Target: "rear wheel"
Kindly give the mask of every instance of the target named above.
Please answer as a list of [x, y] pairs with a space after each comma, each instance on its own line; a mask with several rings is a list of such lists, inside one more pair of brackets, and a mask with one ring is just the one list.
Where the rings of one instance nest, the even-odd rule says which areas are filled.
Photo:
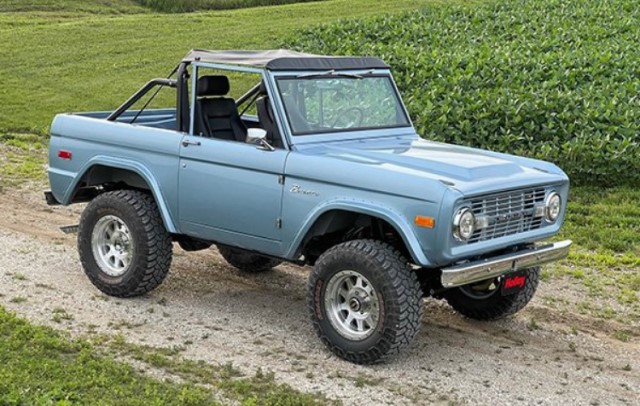
[[83, 269], [93, 284], [104, 293], [118, 297], [129, 297], [142, 295], [152, 290], [161, 284], [169, 271], [172, 257], [172, 244], [170, 235], [165, 229], [158, 209], [152, 197], [139, 191], [120, 190], [101, 194], [92, 200], [82, 214], [78, 235], [78, 248]]
[[521, 271], [525, 277], [524, 286], [516, 292], [508, 295], [503, 295], [501, 291], [501, 279], [497, 278], [483, 281], [468, 285], [463, 286], [446, 291], [444, 296], [448, 303], [457, 311], [467, 317], [478, 320], [496, 320], [516, 313], [525, 307], [533, 297], [538, 286], [540, 274], [540, 267], [533, 267]]
[[282, 263], [281, 261], [257, 254], [252, 253], [248, 251], [237, 248], [233, 248], [224, 246], [218, 246], [218, 249], [223, 258], [231, 265], [244, 272], [251, 273], [256, 273], [268, 271]]
[[399, 252], [388, 245], [375, 240], [354, 240], [337, 245], [325, 252], [318, 260], [310, 277], [307, 301], [313, 324], [321, 340], [337, 355], [352, 362], [363, 364], [372, 363], [384, 357], [398, 352], [412, 341], [419, 329], [422, 311], [421, 301], [422, 293], [416, 276], [409, 268], [406, 261]]

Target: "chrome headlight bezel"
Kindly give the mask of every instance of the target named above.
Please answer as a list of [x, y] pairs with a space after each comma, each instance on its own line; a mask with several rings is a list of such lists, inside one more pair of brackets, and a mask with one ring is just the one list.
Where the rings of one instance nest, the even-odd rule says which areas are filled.
[[468, 207], [463, 207], [458, 210], [455, 215], [453, 219], [453, 235], [458, 241], [462, 241], [466, 242], [471, 238], [475, 231], [476, 227], [475, 225], [476, 221], [475, 216], [472, 210]]
[[544, 202], [545, 208], [544, 216], [546, 221], [550, 223], [556, 222], [560, 216], [562, 212], [562, 198], [557, 192], [553, 191], [547, 195]]

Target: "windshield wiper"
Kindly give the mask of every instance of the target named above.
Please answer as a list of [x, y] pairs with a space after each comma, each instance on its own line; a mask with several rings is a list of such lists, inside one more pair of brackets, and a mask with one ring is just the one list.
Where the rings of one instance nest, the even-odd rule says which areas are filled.
[[321, 72], [305, 74], [300, 75], [296, 76], [297, 79], [308, 78], [323, 76], [333, 76], [353, 78], [358, 79], [362, 79], [363, 77], [362, 75], [352, 74], [342, 72], [338, 72], [333, 69], [332, 70]]

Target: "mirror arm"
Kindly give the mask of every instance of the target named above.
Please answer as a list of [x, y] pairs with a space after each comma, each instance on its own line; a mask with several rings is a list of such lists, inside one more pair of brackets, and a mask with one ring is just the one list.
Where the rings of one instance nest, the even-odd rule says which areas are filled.
[[260, 139], [260, 145], [258, 146], [258, 150], [259, 149], [272, 152], [273, 151], [275, 151], [275, 149], [269, 142], [264, 139]]

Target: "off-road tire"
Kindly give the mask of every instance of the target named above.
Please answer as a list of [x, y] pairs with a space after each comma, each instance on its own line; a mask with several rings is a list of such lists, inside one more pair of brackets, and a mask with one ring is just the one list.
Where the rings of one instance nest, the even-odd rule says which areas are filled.
[[[85, 209], [81, 217], [78, 235], [78, 250], [84, 271], [92, 283], [101, 291], [111, 296], [120, 297], [131, 297], [143, 295], [161, 284], [169, 271], [172, 258], [172, 240], [164, 226], [157, 205], [151, 196], [143, 192], [130, 190], [120, 190], [104, 193], [93, 199]], [[100, 219], [107, 216], [114, 216], [122, 220], [128, 228], [134, 246], [131, 262], [122, 275], [112, 276], [102, 270], [96, 260], [92, 245], [92, 236], [94, 228]]]
[[479, 299], [473, 298], [464, 293], [460, 288], [454, 288], [445, 292], [444, 297], [447, 301], [456, 311], [469, 318], [477, 320], [497, 320], [515, 314], [526, 306], [534, 296], [540, 279], [540, 267], [534, 267], [523, 270], [526, 274], [525, 286], [520, 290], [514, 294], [503, 296], [498, 286], [493, 295], [484, 299]]
[[[422, 293], [416, 274], [411, 271], [405, 258], [391, 246], [382, 242], [373, 240], [353, 240], [334, 246], [320, 256], [310, 276], [308, 288], [307, 303], [313, 325], [320, 339], [339, 357], [358, 364], [371, 364], [399, 352], [413, 340], [420, 328], [422, 312]], [[366, 338], [359, 340], [348, 339], [335, 328], [327, 315], [329, 310], [325, 304], [325, 296], [330, 294], [332, 277], [336, 277], [345, 271], [354, 271], [365, 278], [373, 288], [379, 309], [377, 325]]]
[[223, 246], [218, 246], [218, 249], [223, 258], [231, 265], [243, 272], [250, 273], [256, 273], [268, 271], [282, 263], [281, 261], [257, 254], [252, 253], [242, 249]]

